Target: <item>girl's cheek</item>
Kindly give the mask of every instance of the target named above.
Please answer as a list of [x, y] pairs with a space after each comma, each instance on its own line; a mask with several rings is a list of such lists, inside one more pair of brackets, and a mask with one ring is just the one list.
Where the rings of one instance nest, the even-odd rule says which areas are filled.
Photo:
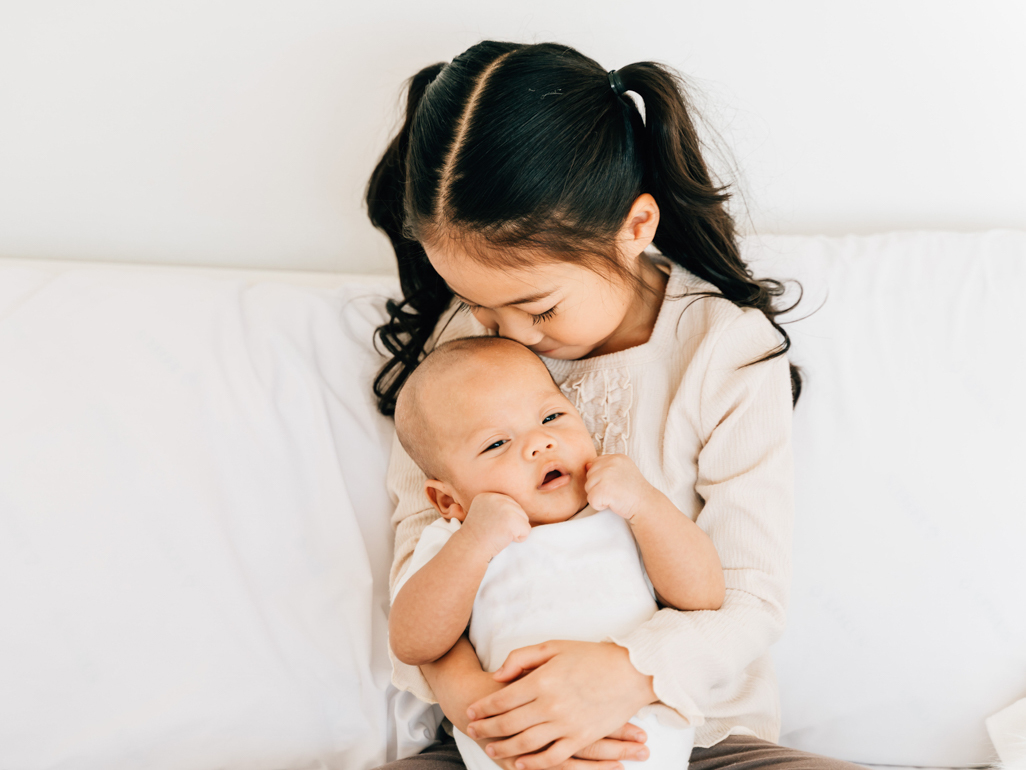
[[542, 328], [544, 335], [551, 340], [566, 343], [574, 338], [573, 330], [566, 328], [566, 324], [558, 322], [549, 324]]

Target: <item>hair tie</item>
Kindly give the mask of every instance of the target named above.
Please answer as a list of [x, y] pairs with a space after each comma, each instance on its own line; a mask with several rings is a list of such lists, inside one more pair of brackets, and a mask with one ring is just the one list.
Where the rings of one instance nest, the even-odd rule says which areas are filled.
[[608, 77], [610, 85], [613, 91], [618, 97], [623, 95], [627, 91], [620, 76], [616, 70], [608, 72]]

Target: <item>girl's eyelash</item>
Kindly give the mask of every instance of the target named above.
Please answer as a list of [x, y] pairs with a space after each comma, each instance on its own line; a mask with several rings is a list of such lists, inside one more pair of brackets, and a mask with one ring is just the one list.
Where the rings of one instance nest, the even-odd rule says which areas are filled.
[[[530, 314], [532, 319], [533, 324], [541, 323], [554, 317], [558, 304], [539, 314]], [[478, 305], [473, 305], [463, 300], [459, 300], [459, 311], [467, 311], [472, 312], [480, 309]]]
[[532, 314], [533, 323], [535, 324], [543, 322], [552, 318], [555, 314], [556, 309], [557, 305], [542, 313], [538, 314]]

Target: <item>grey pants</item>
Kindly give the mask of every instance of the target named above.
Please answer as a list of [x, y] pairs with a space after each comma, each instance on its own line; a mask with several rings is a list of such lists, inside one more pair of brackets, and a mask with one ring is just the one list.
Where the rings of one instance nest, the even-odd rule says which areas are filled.
[[[787, 748], [756, 738], [745, 736], [730, 736], [714, 746], [707, 748], [694, 747], [690, 759], [689, 770], [761, 770], [766, 767], [775, 770], [864, 770], [859, 766], [846, 762]], [[427, 748], [419, 755], [385, 765], [377, 770], [466, 770], [452, 737], [440, 733], [443, 740]]]

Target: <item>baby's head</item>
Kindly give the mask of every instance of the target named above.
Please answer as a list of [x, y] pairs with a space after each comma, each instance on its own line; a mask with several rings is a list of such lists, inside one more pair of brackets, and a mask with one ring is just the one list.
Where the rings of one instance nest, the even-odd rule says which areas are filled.
[[597, 457], [594, 444], [577, 410], [556, 386], [544, 364], [533, 352], [516, 342], [494, 336], [458, 339], [439, 346], [414, 370], [398, 397], [395, 413], [396, 432], [403, 446], [428, 477], [426, 493], [443, 517], [463, 520], [475, 495], [491, 491], [508, 495], [521, 505], [533, 525], [567, 520], [588, 504], [585, 491], [586, 465]]

